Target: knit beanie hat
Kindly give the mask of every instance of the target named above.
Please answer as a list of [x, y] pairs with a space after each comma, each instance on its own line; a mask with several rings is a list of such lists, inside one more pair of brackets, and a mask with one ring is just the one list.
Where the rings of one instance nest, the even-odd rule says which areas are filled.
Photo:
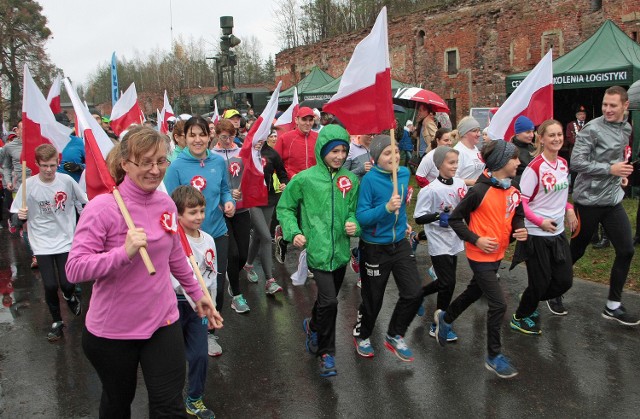
[[460, 153], [458, 151], [448, 146], [440, 146], [435, 149], [433, 156], [434, 166], [438, 169], [439, 169], [444, 161], [446, 156], [449, 152], [455, 152], [456, 154]]
[[325, 144], [322, 148], [320, 153], [323, 160], [325, 156], [332, 150], [336, 147], [342, 145], [346, 146], [348, 151], [349, 144], [344, 140], [340, 139], [333, 139], [335, 140], [331, 140]]
[[486, 157], [485, 165], [489, 171], [495, 171], [499, 170], [504, 167], [511, 158], [515, 155], [516, 151], [516, 147], [513, 143], [502, 140], [493, 140], [492, 142], [496, 143], [496, 145], [489, 156]]
[[461, 120], [457, 127], [460, 137], [464, 136], [467, 133], [475, 129], [479, 129], [480, 125], [476, 119], [470, 116], [467, 116]]
[[378, 159], [383, 151], [387, 146], [391, 145], [391, 139], [389, 135], [380, 134], [373, 137], [371, 144], [369, 148], [369, 152], [374, 164], [377, 164]]
[[523, 115], [522, 115], [517, 118], [515, 123], [514, 126], [514, 130], [515, 134], [519, 134], [523, 132], [529, 131], [533, 131], [535, 128], [534, 123], [527, 117]]

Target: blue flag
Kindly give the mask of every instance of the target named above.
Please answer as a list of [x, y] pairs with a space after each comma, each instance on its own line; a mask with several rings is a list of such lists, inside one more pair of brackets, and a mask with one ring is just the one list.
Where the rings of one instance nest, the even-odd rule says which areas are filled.
[[111, 87], [112, 103], [113, 107], [117, 101], [119, 97], [118, 79], [117, 74], [117, 61], [115, 51], [112, 55], [111, 66]]

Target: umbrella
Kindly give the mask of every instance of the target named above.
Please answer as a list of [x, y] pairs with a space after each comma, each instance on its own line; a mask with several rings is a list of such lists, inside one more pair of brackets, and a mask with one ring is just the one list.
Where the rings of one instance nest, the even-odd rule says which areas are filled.
[[425, 89], [414, 87], [407, 88], [399, 88], [393, 98], [428, 104], [435, 112], [445, 112], [449, 114], [450, 110], [445, 101], [440, 96], [433, 92]]

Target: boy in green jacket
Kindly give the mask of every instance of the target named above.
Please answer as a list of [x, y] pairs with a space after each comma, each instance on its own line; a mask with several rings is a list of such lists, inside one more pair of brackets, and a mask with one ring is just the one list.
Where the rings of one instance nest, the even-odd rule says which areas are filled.
[[345, 129], [337, 125], [328, 125], [321, 130], [315, 146], [316, 165], [299, 173], [292, 178], [283, 193], [277, 208], [278, 219], [283, 230], [283, 238], [298, 247], [307, 249], [307, 264], [314, 276], [317, 286], [317, 299], [312, 310], [312, 317], [303, 319], [303, 327], [306, 334], [306, 349], [320, 358], [320, 375], [324, 377], [337, 375], [334, 358], [335, 354], [335, 329], [338, 303], [337, 296], [345, 275], [346, 267], [350, 260], [350, 237], [359, 236], [360, 228], [355, 216], [358, 193], [358, 181], [356, 176], [342, 167], [345, 161], [349, 148], [349, 135]]

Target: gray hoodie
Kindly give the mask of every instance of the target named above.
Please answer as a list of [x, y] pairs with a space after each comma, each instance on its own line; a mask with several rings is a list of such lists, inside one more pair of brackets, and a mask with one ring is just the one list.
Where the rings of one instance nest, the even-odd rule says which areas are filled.
[[588, 122], [582, 130], [578, 133], [571, 157], [571, 170], [578, 173], [573, 190], [573, 196], [574, 202], [588, 206], [612, 206], [621, 202], [624, 196], [620, 177], [609, 174], [610, 168], [612, 164], [623, 161], [625, 147], [629, 145], [629, 140], [631, 133], [631, 125], [625, 121], [617, 123], [609, 123], [602, 116]]
[[[13, 190], [17, 191], [22, 182], [22, 169], [20, 157], [21, 157], [22, 145], [22, 141], [18, 136], [14, 140], [6, 144], [3, 148], [4, 154], [2, 162], [3, 165], [4, 183], [5, 188], [9, 182], [13, 183]], [[31, 170], [27, 167], [27, 176], [31, 176]]]

